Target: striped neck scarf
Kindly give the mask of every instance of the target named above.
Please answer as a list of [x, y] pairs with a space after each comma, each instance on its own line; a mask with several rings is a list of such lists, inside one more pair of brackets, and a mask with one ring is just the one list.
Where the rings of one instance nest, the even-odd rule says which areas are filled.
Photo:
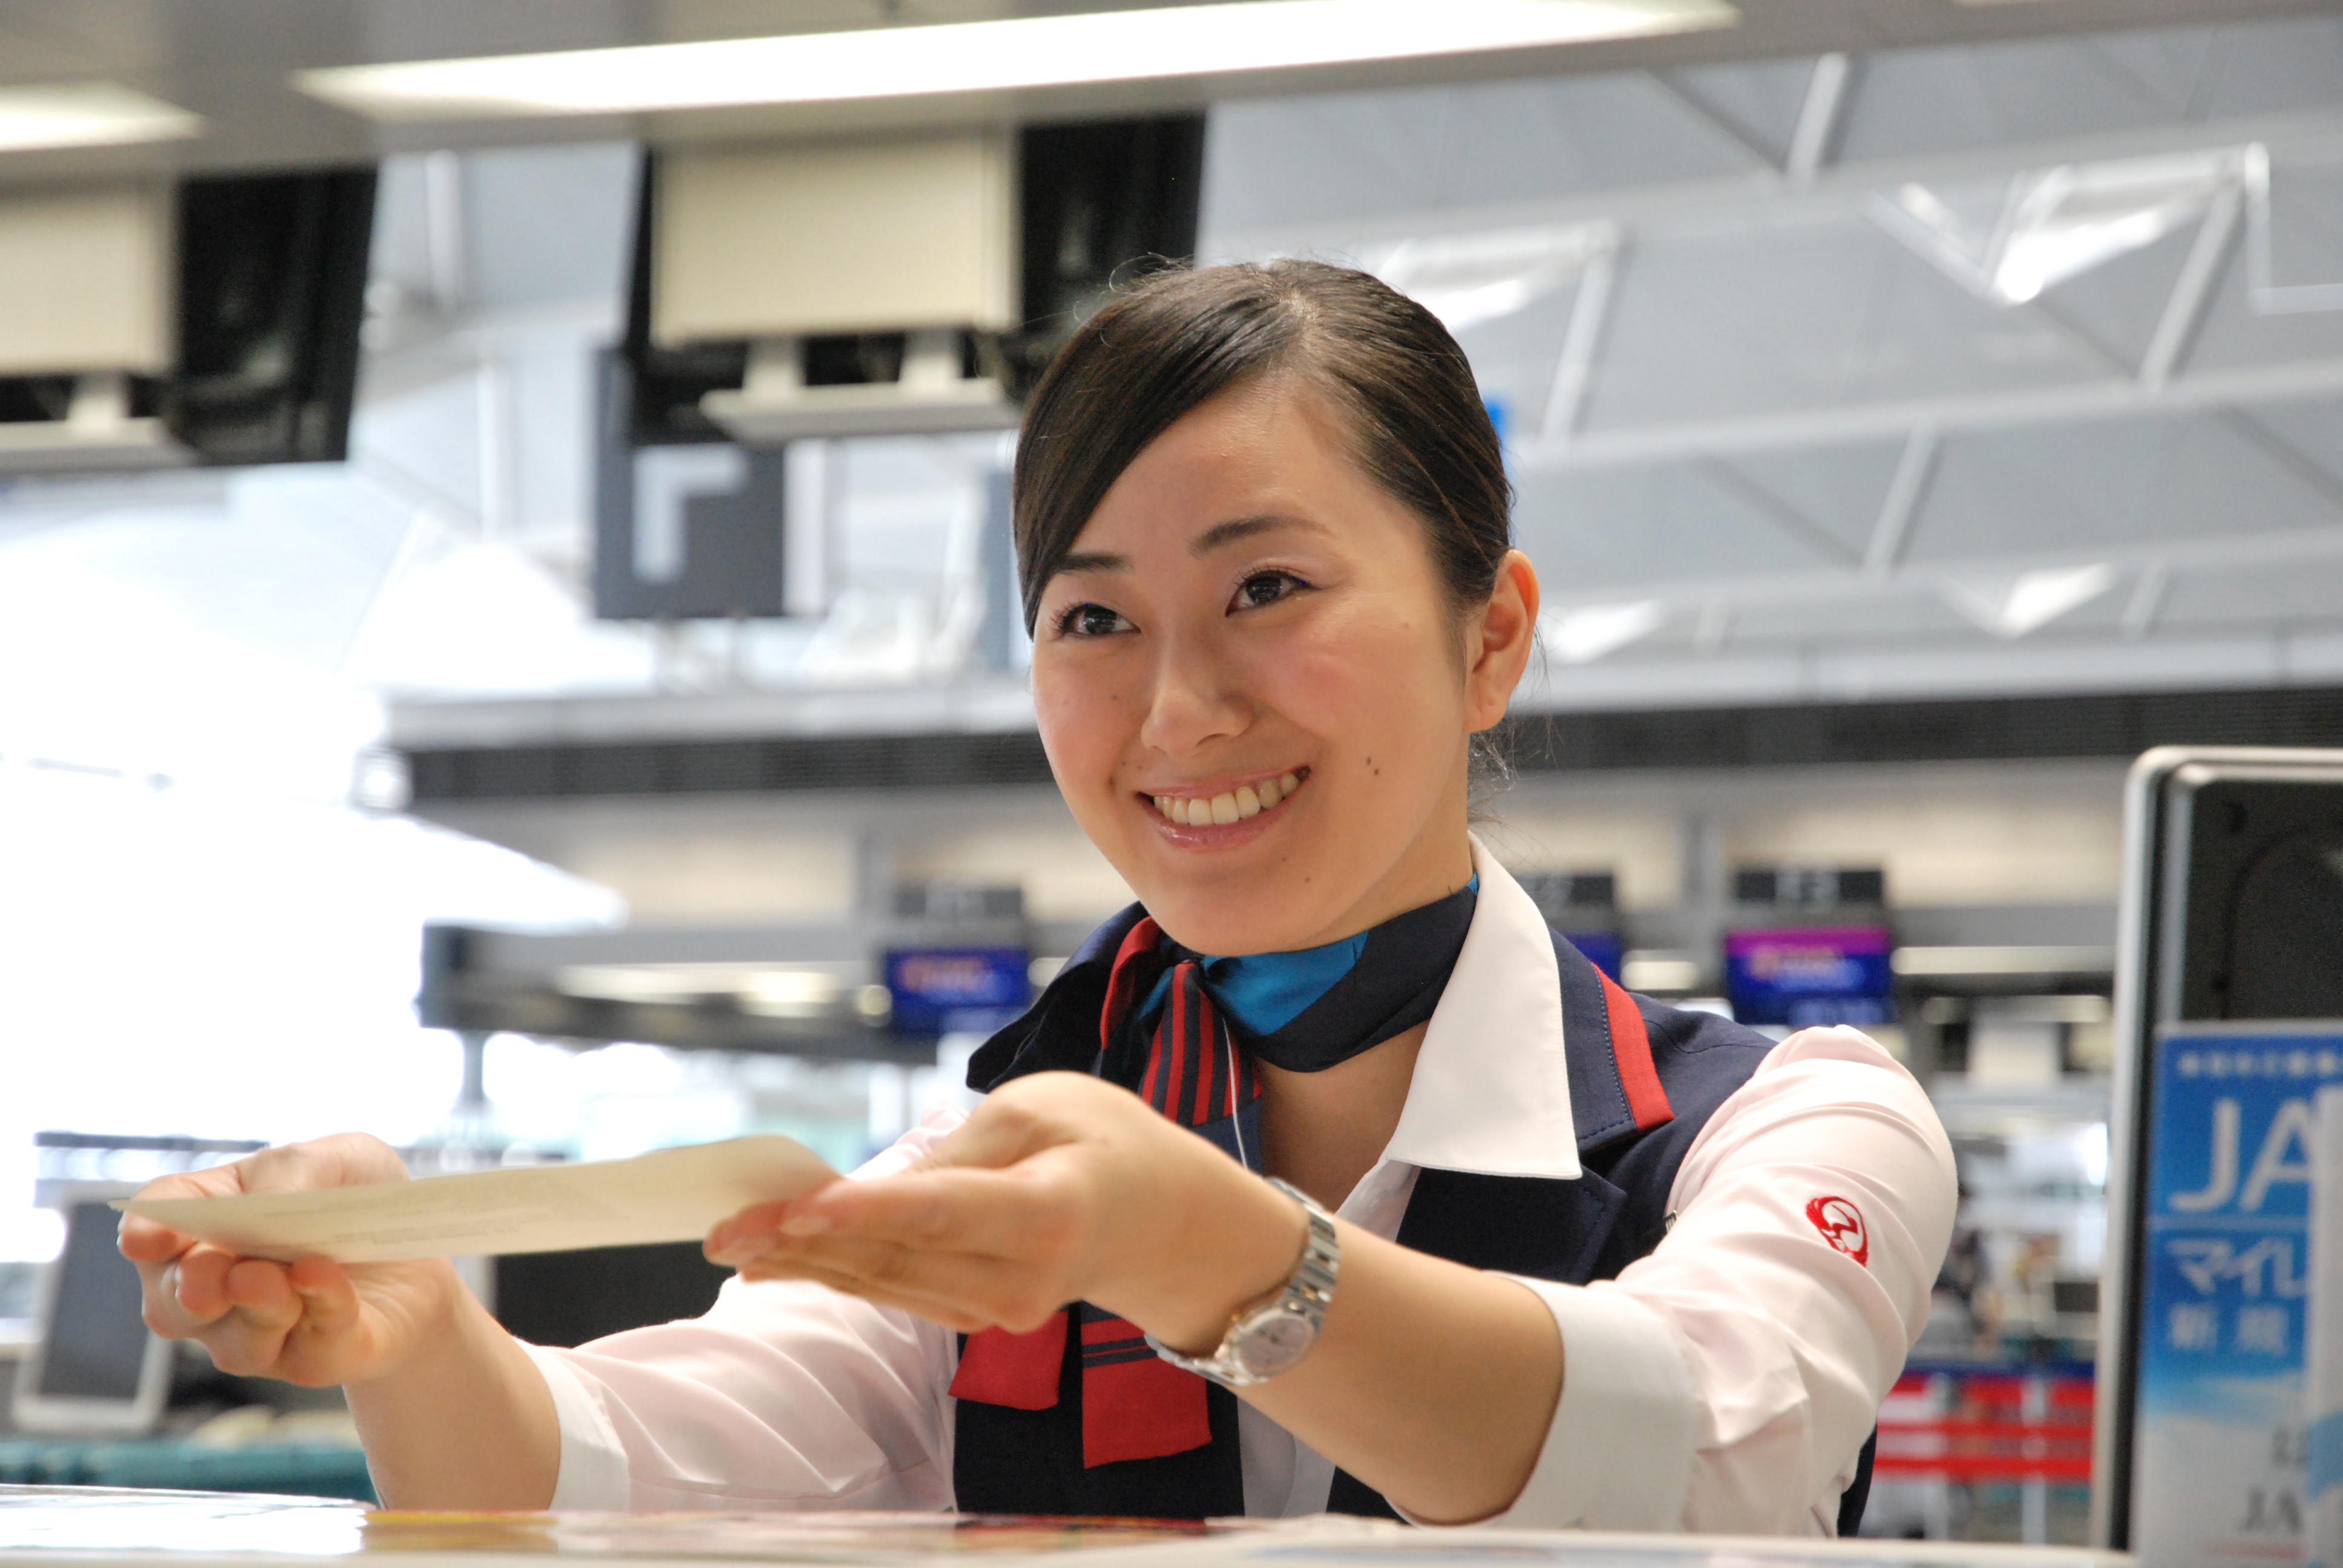
[[[1098, 1025], [1097, 1074], [1132, 1090], [1167, 1118], [1199, 1133], [1253, 1171], [1262, 1170], [1257, 1059], [1291, 1071], [1322, 1071], [1430, 1019], [1461, 950], [1477, 897], [1477, 877], [1465, 889], [1342, 941], [1299, 952], [1217, 959], [1173, 943], [1150, 916], [1133, 924], [1114, 954]], [[1077, 1303], [1030, 1334], [990, 1330], [969, 1337], [950, 1392], [957, 1397], [1030, 1411], [1056, 1406], [1069, 1329], [1079, 1322], [1082, 1438], [1085, 1466], [1179, 1453], [1211, 1442], [1205, 1382], [1155, 1357], [1136, 1325], [1087, 1303]]]

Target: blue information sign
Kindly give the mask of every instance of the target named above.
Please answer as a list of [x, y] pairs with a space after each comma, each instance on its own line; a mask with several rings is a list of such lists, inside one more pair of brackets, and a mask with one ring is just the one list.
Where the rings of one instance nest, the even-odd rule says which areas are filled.
[[2139, 1334], [2132, 1542], [2150, 1568], [2264, 1564], [2298, 1551], [2303, 1527], [2304, 1353], [2308, 1288], [2308, 1207], [2318, 1090], [2343, 1081], [2343, 1038], [2328, 1030], [2268, 1026], [2183, 1026], [2165, 1030], [2155, 1048]]
[[1726, 987], [1735, 1018], [1739, 1022], [1798, 1026], [1885, 1023], [1893, 1020], [1892, 932], [1884, 926], [1743, 930], [1726, 934]]
[[889, 950], [884, 959], [885, 981], [892, 1006], [892, 1027], [899, 1032], [921, 1034], [993, 1030], [1012, 1020], [1030, 1002], [1029, 956], [1023, 948], [966, 947]]

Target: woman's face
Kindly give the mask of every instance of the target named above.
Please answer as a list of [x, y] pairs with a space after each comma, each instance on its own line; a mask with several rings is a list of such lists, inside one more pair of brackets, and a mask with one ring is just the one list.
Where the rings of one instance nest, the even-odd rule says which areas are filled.
[[1043, 594], [1035, 633], [1033, 681], [1041, 737], [1063, 794], [1082, 827], [1175, 940], [1221, 955], [1300, 950], [1341, 939], [1460, 888], [1473, 873], [1465, 831], [1468, 737], [1497, 721], [1526, 660], [1535, 619], [1537, 584], [1524, 557], [1513, 553], [1489, 605], [1455, 616], [1440, 584], [1422, 521], [1366, 477], [1349, 456], [1340, 414], [1302, 380], [1277, 376], [1201, 405], [1146, 447], [1110, 489]]

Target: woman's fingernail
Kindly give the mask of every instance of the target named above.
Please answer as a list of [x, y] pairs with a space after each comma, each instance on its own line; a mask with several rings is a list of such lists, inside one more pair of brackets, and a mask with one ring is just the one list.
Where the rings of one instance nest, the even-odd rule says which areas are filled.
[[712, 1261], [729, 1265], [759, 1256], [772, 1246], [775, 1237], [769, 1227], [726, 1224], [712, 1233], [704, 1250]]
[[779, 1228], [781, 1233], [799, 1237], [816, 1236], [826, 1232], [832, 1228], [832, 1221], [828, 1216], [817, 1213], [806, 1213], [789, 1216]]

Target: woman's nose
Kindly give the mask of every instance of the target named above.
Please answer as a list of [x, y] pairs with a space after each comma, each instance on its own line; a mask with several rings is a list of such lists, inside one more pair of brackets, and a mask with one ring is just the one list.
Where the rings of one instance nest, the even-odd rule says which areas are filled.
[[1220, 662], [1192, 648], [1169, 650], [1158, 663], [1140, 739], [1149, 748], [1171, 755], [1189, 754], [1208, 742], [1238, 735], [1251, 719], [1252, 709]]

